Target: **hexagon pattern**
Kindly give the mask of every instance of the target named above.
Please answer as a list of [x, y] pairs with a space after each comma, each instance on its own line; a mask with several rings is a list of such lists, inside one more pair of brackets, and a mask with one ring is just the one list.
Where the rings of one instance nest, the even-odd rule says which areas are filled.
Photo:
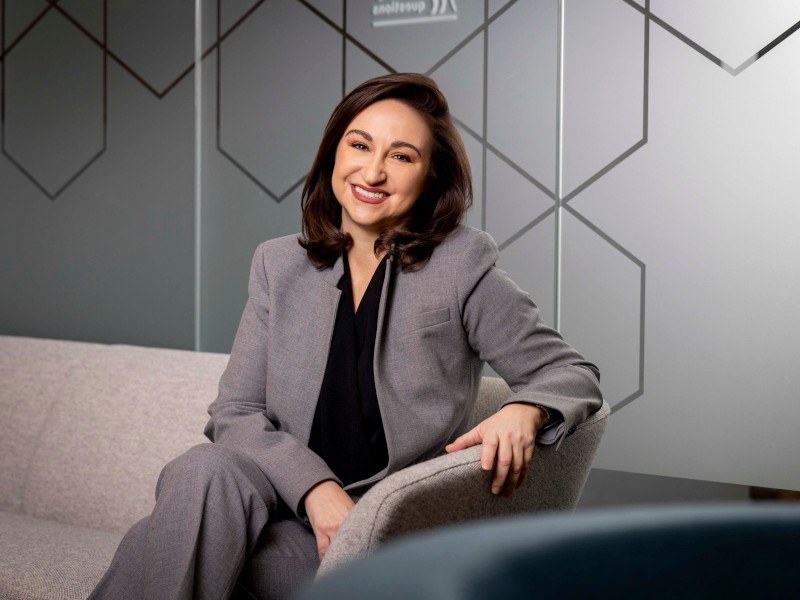
[[644, 302], [641, 303], [644, 266], [601, 231], [590, 229], [569, 211], [564, 211], [562, 229], [565, 242], [562, 252], [562, 332], [566, 338], [596, 363], [600, 369], [604, 395], [615, 412], [642, 394], [640, 376], [643, 359], [643, 346], [640, 342], [642, 333]]
[[[557, 320], [555, 289], [556, 210], [562, 216], [563, 330], [589, 354], [600, 358], [607, 395], [617, 411], [642, 392], [645, 265], [568, 204], [573, 197], [647, 142], [647, 27], [657, 24], [721, 66], [748, 64], [791, 34], [800, 24], [799, 3], [777, 0], [766, 14], [743, 0], [501, 0], [445, 2], [442, 19], [432, 20], [428, 0], [414, 25], [373, 15], [384, 2], [302, 0], [206, 0], [203, 4], [203, 47], [216, 51], [216, 151], [268, 200], [295, 202], [331, 109], [345, 92], [369, 77], [392, 71], [428, 71], [447, 94], [474, 170], [475, 202], [467, 221], [492, 233], [503, 251], [499, 265], [526, 265], [526, 271], [510, 273], [516, 282], [530, 291], [551, 323]], [[47, 197], [56, 198], [104, 149], [104, 60], [113, 60], [160, 99], [193, 70], [194, 3], [177, 0], [65, 0], [52, 4], [39, 0], [0, 0], [4, 9], [3, 152]], [[559, 81], [559, 34], [564, 35], [563, 81]], [[563, 84], [562, 121], [558, 122], [559, 83]], [[107, 8], [108, 40], [103, 39], [103, 11]], [[582, 332], [590, 329], [601, 338], [581, 340]], [[520, 35], [520, 23], [531, 23], [530, 35]], [[563, 139], [562, 156], [556, 151], [560, 133]], [[565, 30], [559, 33], [561, 8]], [[58, 96], [59, 104], [44, 101]]]
[[60, 0], [58, 6], [90, 32], [97, 40], [102, 40], [104, 36], [103, 31], [103, 11], [106, 0]]
[[48, 3], [44, 0], [5, 0], [3, 9], [4, 17], [4, 21], [3, 25], [4, 29], [5, 43], [6, 47], [11, 46], [36, 19], [44, 12], [48, 10]]
[[103, 53], [56, 11], [50, 11], [5, 57], [3, 90], [4, 102], [3, 153], [36, 185], [49, 197], [53, 198], [90, 164], [104, 150], [104, 72]]
[[[293, 0], [279, 0], [263, 4], [230, 36], [222, 44], [219, 51], [219, 148], [246, 174], [267, 193], [278, 199], [302, 182], [315, 154], [331, 109], [341, 98], [341, 37], [310, 11]], [[296, 23], [306, 33], [305, 44], [296, 44], [296, 32], [284, 26], [286, 22]]]
[[168, 87], [184, 70], [193, 65], [194, 31], [194, 3], [177, 0], [139, 0], [132, 2], [125, 0], [108, 0], [108, 44], [114, 53], [149, 85], [156, 90], [161, 91]]
[[[557, 20], [558, 0], [519, 0], [496, 19], [489, 28], [488, 73], [487, 139], [515, 164], [552, 192], [555, 188], [556, 160], [555, 152], [557, 119], [557, 43], [558, 25]], [[521, 38], [516, 34], [519, 22], [537, 23], [537, 35]]]
[[767, 11], [762, 3], [745, 0], [650, 0], [650, 10], [661, 19], [700, 46], [734, 68], [745, 63], [789, 28], [800, 21], [800, 3], [796, 0], [770, 0]]
[[567, 195], [643, 138], [644, 60], [644, 16], [619, 0], [571, 0], [567, 3], [564, 38], [563, 162], [563, 196]]

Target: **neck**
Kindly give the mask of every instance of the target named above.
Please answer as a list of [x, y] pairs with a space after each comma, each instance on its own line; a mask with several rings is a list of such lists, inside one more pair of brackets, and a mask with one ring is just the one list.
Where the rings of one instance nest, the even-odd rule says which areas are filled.
[[353, 240], [353, 244], [348, 251], [348, 259], [351, 263], [355, 262], [361, 265], [377, 265], [383, 255], [382, 249], [377, 257], [374, 252], [374, 244], [378, 234], [372, 234], [368, 232], [359, 231], [353, 232], [349, 232]]

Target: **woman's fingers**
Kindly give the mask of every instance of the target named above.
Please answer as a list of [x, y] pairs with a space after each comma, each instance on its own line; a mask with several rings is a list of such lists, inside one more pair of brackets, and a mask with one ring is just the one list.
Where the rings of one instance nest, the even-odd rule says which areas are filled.
[[491, 471], [495, 463], [498, 446], [498, 438], [496, 434], [488, 436], [483, 440], [481, 456], [481, 468], [486, 471]]
[[511, 466], [509, 470], [503, 490], [503, 496], [507, 498], [511, 496], [516, 488], [519, 480], [521, 476], [524, 465], [523, 458], [524, 453], [522, 445], [519, 443], [511, 443], [512, 455], [512, 459]]
[[472, 446], [480, 444], [482, 440], [477, 427], [476, 427], [462, 435], [451, 443], [446, 446], [445, 450], [449, 453], [465, 449]]
[[516, 490], [520, 487], [528, 473], [529, 464], [532, 459], [535, 445], [531, 444], [524, 446], [523, 451], [523, 462], [522, 471], [516, 485]]
[[512, 467], [513, 459], [513, 448], [511, 443], [507, 436], [502, 436], [499, 440], [496, 456], [497, 457], [494, 478], [492, 484], [492, 493], [499, 494], [503, 489]]
[[315, 532], [318, 550], [318, 554], [321, 562], [330, 544], [330, 538], [326, 535], [319, 533]]

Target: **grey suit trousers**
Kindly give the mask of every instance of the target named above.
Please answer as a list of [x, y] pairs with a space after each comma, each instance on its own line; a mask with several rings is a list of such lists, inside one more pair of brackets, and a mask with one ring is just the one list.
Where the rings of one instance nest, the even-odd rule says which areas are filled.
[[253, 599], [287, 598], [313, 576], [319, 564], [315, 538], [311, 529], [296, 518], [279, 498], [269, 480], [250, 458], [235, 450], [216, 444], [206, 443], [192, 448], [166, 465], [162, 471], [156, 487], [156, 505], [151, 515], [140, 520], [126, 533], [107, 571], [90, 596], [90, 600]]

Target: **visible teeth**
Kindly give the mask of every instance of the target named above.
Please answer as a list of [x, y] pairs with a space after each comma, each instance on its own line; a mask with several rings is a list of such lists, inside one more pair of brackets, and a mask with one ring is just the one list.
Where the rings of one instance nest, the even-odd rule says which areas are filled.
[[361, 194], [368, 197], [376, 199], [381, 198], [386, 196], [387, 194], [379, 192], [370, 192], [364, 189], [357, 185], [355, 185], [356, 190]]

